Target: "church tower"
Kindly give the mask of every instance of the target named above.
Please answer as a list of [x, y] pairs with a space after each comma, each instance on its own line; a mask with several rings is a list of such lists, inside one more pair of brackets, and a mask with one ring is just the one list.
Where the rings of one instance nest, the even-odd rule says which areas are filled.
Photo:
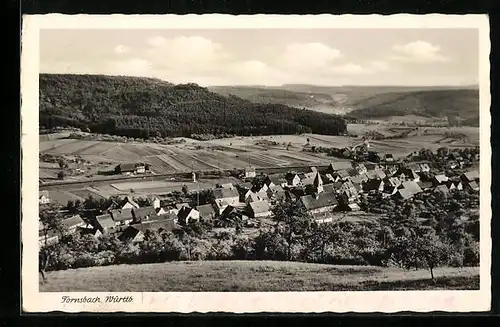
[[319, 194], [323, 192], [323, 182], [321, 177], [319, 173], [320, 172], [317, 172], [313, 182], [313, 185], [316, 193]]

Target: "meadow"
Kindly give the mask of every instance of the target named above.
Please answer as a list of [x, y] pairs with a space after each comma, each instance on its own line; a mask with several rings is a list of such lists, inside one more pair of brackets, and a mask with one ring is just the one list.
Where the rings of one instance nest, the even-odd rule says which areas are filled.
[[397, 268], [386, 268], [367, 266], [343, 266], [288, 262], [266, 261], [193, 261], [191, 262], [174, 262], [153, 264], [108, 266], [49, 272], [47, 274], [49, 282], [40, 284], [40, 292], [171, 292], [194, 291], [211, 292], [308, 291], [353, 291], [400, 290], [460, 290], [479, 289], [479, 268], [438, 268], [435, 272], [435, 280], [431, 281], [428, 270], [405, 270]]

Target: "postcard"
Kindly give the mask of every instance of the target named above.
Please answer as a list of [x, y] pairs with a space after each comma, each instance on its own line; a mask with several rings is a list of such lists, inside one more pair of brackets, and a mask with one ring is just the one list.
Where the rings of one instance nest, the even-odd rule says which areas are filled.
[[490, 310], [491, 289], [491, 187], [489, 23], [486, 15], [121, 15], [71, 15], [52, 14], [23, 16], [21, 61], [22, 173], [22, 304], [24, 312], [202, 312], [254, 313], [259, 312], [473, 312]]

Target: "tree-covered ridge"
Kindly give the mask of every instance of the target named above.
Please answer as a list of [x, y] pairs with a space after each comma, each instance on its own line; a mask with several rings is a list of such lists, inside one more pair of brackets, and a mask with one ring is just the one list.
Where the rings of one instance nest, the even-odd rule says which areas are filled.
[[49, 128], [60, 126], [69, 126], [87, 129], [94, 132], [136, 137], [148, 137], [153, 134], [160, 134], [164, 136], [189, 136], [193, 134], [214, 134], [259, 135], [305, 133], [316, 133], [334, 135], [346, 132], [346, 123], [341, 117], [294, 108], [279, 104], [255, 104], [234, 96], [224, 97], [195, 84], [184, 84], [176, 85], [156, 79], [132, 77], [89, 75], [40, 74], [39, 80], [40, 96], [40, 125]]

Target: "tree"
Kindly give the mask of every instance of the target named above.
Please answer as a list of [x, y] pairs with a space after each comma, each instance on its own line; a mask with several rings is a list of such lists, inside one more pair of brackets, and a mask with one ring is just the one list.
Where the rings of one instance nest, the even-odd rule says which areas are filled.
[[66, 177], [66, 172], [65, 174], [64, 170], [62, 170], [58, 172], [57, 177], [62, 180]]
[[286, 256], [288, 261], [292, 259], [292, 247], [300, 242], [302, 237], [309, 228], [310, 228], [313, 221], [312, 218], [300, 201], [296, 201], [294, 202], [284, 202], [279, 204], [272, 209], [273, 215], [273, 219], [277, 222], [276, 229], [279, 233], [283, 235], [287, 243], [287, 252]]
[[52, 231], [58, 234], [61, 240], [66, 232], [66, 228], [63, 222], [63, 217], [59, 209], [60, 209], [57, 205], [50, 203], [41, 208], [39, 213], [39, 217], [43, 227], [43, 231], [45, 239], [45, 244], [47, 247], [48, 232]]
[[185, 183], [182, 187], [182, 192], [183, 192], [185, 196], [187, 196], [189, 192], [188, 188], [186, 184]]

